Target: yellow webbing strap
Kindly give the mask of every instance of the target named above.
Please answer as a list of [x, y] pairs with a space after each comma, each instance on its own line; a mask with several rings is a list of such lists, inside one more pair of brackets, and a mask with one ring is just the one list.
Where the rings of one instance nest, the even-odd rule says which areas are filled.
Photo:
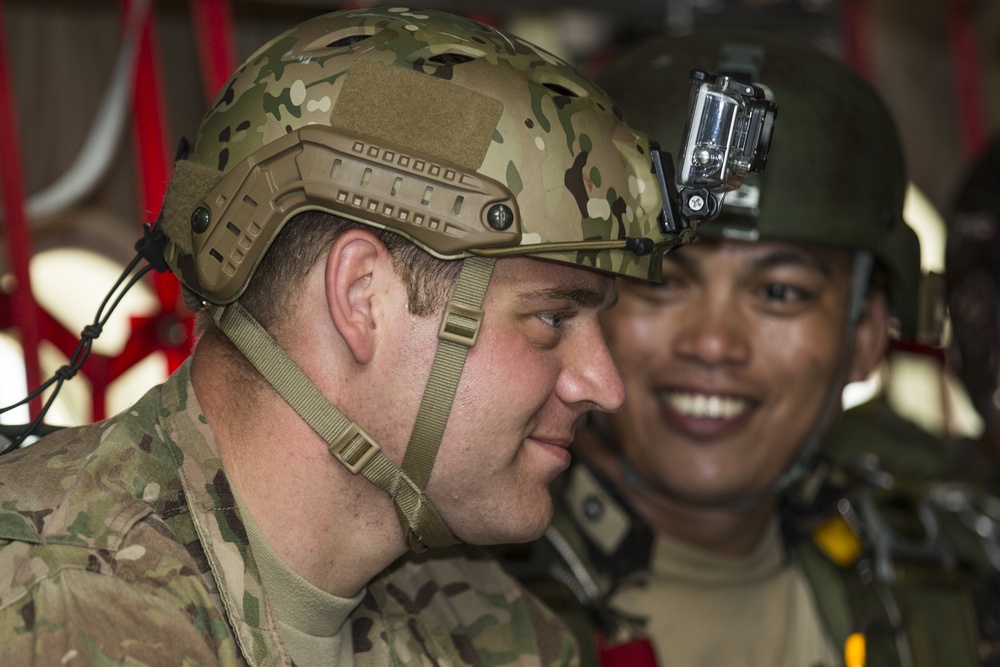
[[320, 392], [299, 367], [262, 327], [237, 301], [225, 307], [210, 307], [211, 314], [219, 327], [284, 400], [327, 442], [329, 452], [354, 474], [361, 474], [392, 497], [398, 508], [408, 539], [411, 532], [418, 534], [422, 543], [427, 546], [446, 546], [457, 542], [423, 493], [423, 486], [414, 484], [382, 451], [380, 446], [358, 426], [349, 420]]

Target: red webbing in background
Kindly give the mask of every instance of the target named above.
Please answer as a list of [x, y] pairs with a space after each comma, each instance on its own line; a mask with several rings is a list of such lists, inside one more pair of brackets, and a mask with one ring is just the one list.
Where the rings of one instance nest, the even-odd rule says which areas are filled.
[[[40, 340], [49, 340], [69, 358], [77, 346], [79, 334], [69, 331], [36, 303], [30, 290], [29, 264], [31, 253], [30, 235], [25, 216], [20, 154], [16, 139], [20, 136], [16, 128], [3, 37], [0, 33], [0, 132], [6, 140], [0, 142], [0, 163], [7, 243], [11, 268], [17, 283], [12, 295], [0, 294], [0, 329], [13, 328], [19, 331], [24, 349], [29, 390], [41, 384], [37, 351]], [[133, 77], [132, 111], [140, 221], [153, 222], [158, 216], [170, 177], [173, 156], [166, 150], [169, 139], [162, 86], [163, 78], [156, 35], [155, 6], [147, 13]], [[155, 274], [153, 282], [160, 309], [151, 317], [130, 317], [130, 334], [123, 351], [113, 358], [93, 352], [79, 372], [90, 380], [92, 388], [92, 420], [102, 419], [106, 413], [106, 396], [108, 385], [156, 350], [165, 353], [169, 372], [175, 370], [190, 353], [192, 317], [181, 303], [179, 284], [174, 275]], [[211, 88], [213, 95], [235, 68], [235, 60], [232, 19], [228, 0], [191, 0], [192, 20], [199, 38], [200, 58], [206, 89]], [[121, 0], [122, 21], [128, 16], [132, 0]], [[39, 399], [32, 402], [32, 417], [40, 407]], [[0, 3], [0, 28], [2, 32], [2, 7]]]
[[868, 17], [863, 4], [864, 0], [842, 0], [841, 9], [842, 40], [843, 58], [854, 70], [870, 81], [872, 80], [872, 57], [869, 45], [868, 22]]
[[948, 31], [952, 69], [955, 86], [958, 117], [964, 156], [968, 159], [976, 159], [985, 149], [989, 139], [982, 92], [982, 83], [975, 29], [973, 24], [972, 9], [969, 0], [952, 0], [949, 6], [949, 16]]
[[202, 71], [202, 78], [206, 103], [211, 103], [219, 90], [235, 70], [237, 64], [233, 25], [229, 0], [190, 0], [190, 8], [196, 35]]
[[[24, 357], [27, 386], [30, 390], [40, 385], [40, 372], [38, 354], [40, 335], [37, 306], [31, 288], [29, 262], [32, 252], [25, 212], [25, 202], [19, 142], [20, 135], [13, 100], [13, 94], [6, 51], [5, 28], [3, 18], [3, 6], [0, 0], [0, 138], [0, 184], [2, 191], [5, 236], [10, 267], [16, 282], [13, 293], [0, 301], [0, 310], [8, 311], [9, 318], [0, 315], [0, 327], [14, 326], [19, 332]], [[40, 398], [35, 398], [29, 405], [30, 414], [33, 418], [41, 408]]]

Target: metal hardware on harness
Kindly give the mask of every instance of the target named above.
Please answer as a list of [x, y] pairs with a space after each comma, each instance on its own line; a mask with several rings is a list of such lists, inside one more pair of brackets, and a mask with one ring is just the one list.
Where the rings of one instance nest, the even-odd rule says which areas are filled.
[[921, 499], [916, 508], [916, 513], [924, 532], [923, 539], [918, 540], [905, 537], [891, 527], [877, 507], [873, 489], [867, 487], [861, 489], [858, 495], [857, 509], [873, 548], [875, 561], [874, 566], [876, 580], [892, 583], [895, 579], [894, 557], [901, 556], [930, 561], [949, 563], [954, 559], [945, 546], [939, 521], [930, 504], [926, 499]]

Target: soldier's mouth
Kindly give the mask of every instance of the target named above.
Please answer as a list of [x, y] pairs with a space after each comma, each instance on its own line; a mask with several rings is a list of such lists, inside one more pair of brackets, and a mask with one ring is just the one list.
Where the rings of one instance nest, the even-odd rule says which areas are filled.
[[660, 399], [673, 411], [683, 416], [700, 419], [722, 420], [735, 418], [747, 412], [753, 408], [754, 402], [744, 398], [723, 395], [681, 391], [664, 391], [659, 392]]

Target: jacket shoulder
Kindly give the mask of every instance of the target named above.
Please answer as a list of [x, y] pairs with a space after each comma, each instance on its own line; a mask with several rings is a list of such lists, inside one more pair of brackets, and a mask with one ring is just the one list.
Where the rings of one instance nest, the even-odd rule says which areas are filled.
[[[395, 636], [405, 638], [406, 647], [394, 647], [395, 653], [414, 651], [414, 656], [430, 649], [444, 658], [453, 657], [457, 662], [478, 656], [473, 663], [480, 661], [500, 666], [522, 664], [527, 660], [543, 665], [575, 664], [578, 659], [575, 640], [561, 621], [499, 566], [497, 562], [482, 550], [470, 546], [403, 557], [369, 586], [369, 598], [382, 612], [391, 638], [394, 634], [392, 626], [407, 630]], [[420, 628], [416, 635], [410, 629]]]
[[118, 663], [128, 658], [130, 664], [217, 664], [223, 655], [229, 664], [242, 664], [219, 595], [189, 514], [178, 471], [183, 456], [165, 432], [177, 420], [198, 418], [179, 409], [165, 411], [159, 398], [161, 391], [178, 391], [167, 383], [148, 392], [134, 407], [108, 420], [79, 428], [65, 429], [0, 459], [0, 570], [11, 574], [0, 578], [0, 664], [18, 664], [59, 664], [75, 656], [86, 664]]
[[10, 542], [0, 547], [0, 562], [10, 566], [10, 576], [0, 588], [0, 664], [219, 664], [224, 656], [231, 659], [230, 664], [240, 664], [241, 660], [221, 606], [209, 581], [204, 579], [182, 545], [156, 525], [143, 520], [130, 531], [120, 549], [114, 552], [69, 546]]

